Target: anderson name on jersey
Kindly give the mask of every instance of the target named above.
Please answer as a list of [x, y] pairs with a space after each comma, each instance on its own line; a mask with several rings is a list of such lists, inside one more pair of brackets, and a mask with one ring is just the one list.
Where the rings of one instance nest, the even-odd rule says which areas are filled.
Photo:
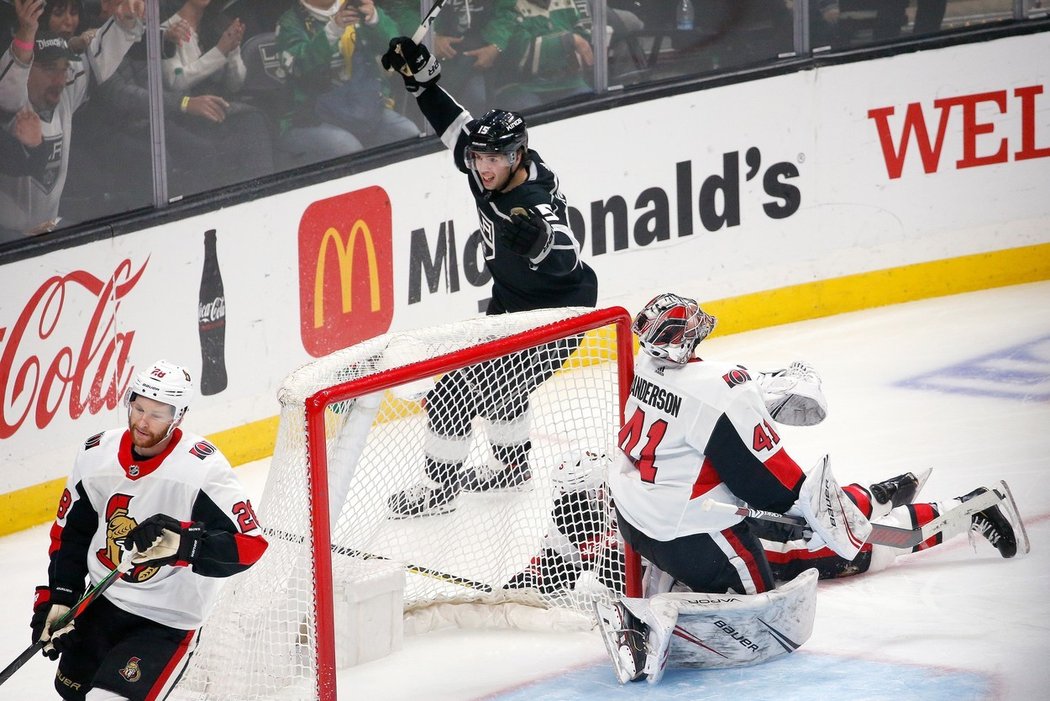
[[763, 509], [784, 511], [796, 501], [805, 474], [781, 446], [781, 441], [758, 388], [745, 368], [733, 364], [694, 359], [682, 367], [671, 367], [643, 353], [636, 358], [635, 377], [625, 409], [626, 422], [619, 434], [619, 451], [610, 474], [610, 485], [618, 511], [627, 521], [652, 538], [665, 542], [680, 536], [721, 531], [739, 522], [742, 517], [702, 510], [702, 503], [706, 498]]
[[130, 435], [126, 429], [114, 429], [90, 437], [80, 450], [62, 496], [51, 534], [49, 584], [52, 591], [77, 600], [83, 593], [85, 574], [94, 585], [121, 560], [123, 539], [138, 523], [159, 512], [183, 522], [203, 522], [204, 530], [194, 562], [188, 566], [136, 567], [109, 588], [104, 596], [121, 609], [177, 629], [190, 630], [199, 628], [209, 613], [224, 578], [244, 570], [260, 558], [267, 545], [248, 498], [238, 482], [227, 459], [202, 437], [176, 429], [165, 452], [137, 462], [132, 455]]

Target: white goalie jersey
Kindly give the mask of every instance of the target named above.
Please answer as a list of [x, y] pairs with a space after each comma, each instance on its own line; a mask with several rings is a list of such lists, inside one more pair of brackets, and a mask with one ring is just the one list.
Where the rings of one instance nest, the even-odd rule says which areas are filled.
[[654, 539], [666, 541], [685, 535], [723, 530], [742, 520], [740, 516], [703, 510], [702, 502], [707, 499], [783, 512], [796, 501], [804, 473], [785, 449], [759, 387], [745, 367], [722, 362], [695, 360], [675, 368], [640, 353], [619, 439], [620, 450], [610, 474], [610, 486], [618, 510], [630, 523]]

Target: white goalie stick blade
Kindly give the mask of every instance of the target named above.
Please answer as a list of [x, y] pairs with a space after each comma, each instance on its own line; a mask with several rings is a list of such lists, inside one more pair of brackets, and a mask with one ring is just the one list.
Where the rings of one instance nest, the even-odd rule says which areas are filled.
[[594, 600], [593, 606], [600, 633], [613, 666], [618, 682], [624, 684], [644, 678], [644, 669], [646, 658], [645, 632], [642, 625], [622, 602], [609, 602], [602, 600]]

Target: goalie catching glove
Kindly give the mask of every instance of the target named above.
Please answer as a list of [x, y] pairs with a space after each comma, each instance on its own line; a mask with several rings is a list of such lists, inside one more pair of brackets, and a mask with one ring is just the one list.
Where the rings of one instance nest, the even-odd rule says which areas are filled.
[[441, 72], [440, 62], [431, 54], [425, 45], [418, 45], [407, 37], [398, 37], [390, 40], [388, 51], [381, 56], [381, 62], [384, 69], [397, 71], [403, 78], [406, 90], [410, 93], [415, 94], [435, 83], [439, 80]]
[[549, 250], [553, 242], [553, 231], [550, 225], [540, 213], [533, 209], [527, 209], [520, 207], [516, 207], [511, 210], [511, 215], [509, 219], [500, 223], [498, 229], [501, 241], [513, 252], [535, 262], [543, 258]]
[[163, 514], [156, 514], [144, 520], [124, 538], [124, 547], [127, 550], [135, 549], [131, 559], [133, 565], [157, 567], [169, 564], [180, 566], [186, 566], [194, 561], [203, 532], [203, 526], [199, 523], [184, 524], [170, 516]]

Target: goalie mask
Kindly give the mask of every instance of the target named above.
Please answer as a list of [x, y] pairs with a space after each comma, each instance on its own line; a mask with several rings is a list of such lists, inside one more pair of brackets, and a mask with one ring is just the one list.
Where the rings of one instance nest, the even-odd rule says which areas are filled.
[[652, 299], [635, 318], [631, 330], [638, 336], [641, 348], [651, 356], [678, 364], [685, 364], [692, 356], [696, 345], [709, 335], [716, 323], [715, 317], [702, 311], [694, 300], [669, 293], [664, 293]]
[[168, 431], [169, 436], [182, 419], [194, 394], [194, 386], [190, 375], [185, 368], [165, 360], [161, 360], [136, 375], [128, 387], [124, 400], [125, 407], [129, 408], [134, 396], [142, 396], [172, 406], [174, 410], [174, 417]]
[[464, 156], [465, 162], [470, 169], [475, 170], [475, 155], [486, 154], [503, 154], [507, 159], [507, 163], [513, 173], [521, 161], [515, 159], [515, 154], [528, 148], [528, 138], [525, 119], [517, 113], [496, 109], [489, 111], [479, 119], [473, 120], [467, 124], [469, 137]]

